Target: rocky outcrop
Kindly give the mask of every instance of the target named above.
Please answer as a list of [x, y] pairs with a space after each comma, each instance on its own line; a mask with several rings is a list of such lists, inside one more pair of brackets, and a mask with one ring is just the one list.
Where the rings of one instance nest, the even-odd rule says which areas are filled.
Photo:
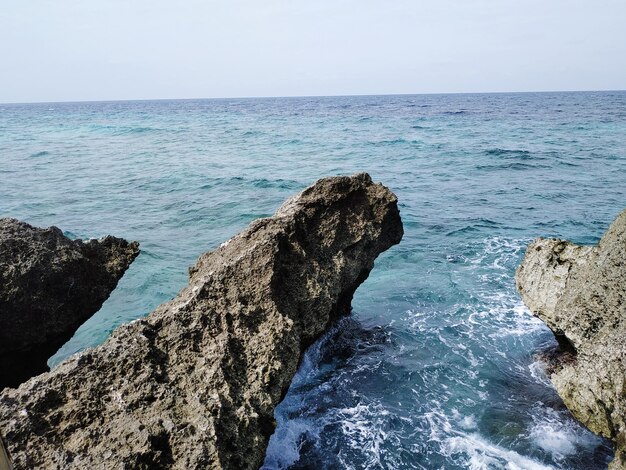
[[57, 226], [43, 229], [10, 218], [1, 218], [0, 223], [0, 388], [7, 386], [16, 386], [31, 377], [48, 370], [47, 361], [62, 345], [70, 339], [81, 324], [99, 310], [131, 263], [139, 253], [138, 244], [109, 236], [96, 240], [69, 240]]
[[403, 231], [395, 196], [385, 186], [374, 184], [367, 174], [323, 179], [286, 202], [273, 216], [253, 222], [248, 228], [213, 251], [204, 254], [190, 270], [189, 285], [173, 299], [144, 318], [118, 328], [102, 346], [78, 354], [52, 370], [0, 395], [0, 430], [16, 468], [54, 468], [129, 469], [168, 468], [257, 469], [263, 461], [267, 443], [275, 427], [273, 412], [288, 388], [304, 349], [321, 335], [333, 320], [349, 312], [354, 291], [367, 277], [378, 254], [400, 241]]
[[561, 397], [574, 416], [594, 432], [613, 440], [616, 445], [616, 457], [609, 467], [613, 469], [626, 469], [626, 210], [615, 220], [597, 246], [580, 246], [558, 239], [536, 239], [527, 249], [525, 257], [516, 274], [517, 287], [524, 301], [531, 311], [544, 321], [557, 336], [564, 352], [552, 370], [551, 379]]

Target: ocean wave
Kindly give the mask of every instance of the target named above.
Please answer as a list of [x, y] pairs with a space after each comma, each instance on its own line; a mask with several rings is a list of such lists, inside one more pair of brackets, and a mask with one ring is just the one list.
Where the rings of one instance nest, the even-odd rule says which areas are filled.
[[533, 418], [534, 423], [531, 427], [529, 433], [529, 438], [535, 445], [551, 455], [553, 460], [560, 463], [574, 457], [582, 451], [592, 451], [602, 443], [601, 438], [589, 433], [581, 424], [571, 419], [563, 419], [563, 414], [568, 413], [563, 411], [559, 411], [543, 406], [536, 406]]
[[381, 146], [389, 146], [412, 145], [416, 145], [422, 143], [418, 140], [407, 140], [403, 138], [396, 138], [398, 139], [387, 140], [373, 141], [369, 141], [368, 144], [376, 147]]
[[261, 136], [266, 134], [262, 131], [256, 130], [246, 130], [242, 135], [242, 137], [256, 137]]
[[297, 190], [302, 188], [303, 184], [298, 181], [294, 180], [278, 178], [277, 179], [263, 178], [251, 178], [240, 176], [230, 176], [232, 177], [218, 178], [203, 178], [203, 184], [198, 187], [199, 190], [206, 191], [219, 187], [226, 186], [231, 186], [247, 188], [271, 189], [290, 190]]
[[302, 184], [296, 181], [292, 180], [279, 179], [273, 180], [262, 178], [251, 180], [252, 185], [257, 188], [269, 188], [286, 189], [293, 190], [301, 188]]
[[548, 169], [552, 166], [545, 164], [536, 164], [517, 162], [505, 162], [507, 163], [495, 164], [480, 164], [475, 166], [475, 169], [480, 170], [511, 170], [522, 171], [527, 170]]
[[[478, 434], [474, 433], [469, 434], [459, 433], [457, 435], [447, 438], [442, 446], [444, 453], [448, 455], [466, 468], [472, 470], [554, 470], [554, 467], [549, 466], [513, 451], [491, 442]], [[460, 453], [462, 455], [460, 463], [457, 457]]]
[[112, 136], [137, 135], [148, 133], [160, 132], [164, 131], [171, 132], [175, 130], [173, 129], [167, 130], [162, 128], [158, 128], [149, 126], [123, 126], [99, 124], [91, 124], [87, 126], [88, 130], [95, 132], [108, 133], [112, 135]]
[[484, 152], [487, 155], [498, 156], [513, 157], [523, 159], [537, 158], [537, 156], [534, 156], [530, 151], [518, 149], [510, 149], [492, 148], [494, 149], [489, 149]]

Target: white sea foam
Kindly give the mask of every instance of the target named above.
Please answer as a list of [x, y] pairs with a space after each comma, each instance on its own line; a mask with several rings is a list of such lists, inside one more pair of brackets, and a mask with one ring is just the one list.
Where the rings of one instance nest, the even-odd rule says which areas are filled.
[[319, 428], [312, 423], [305, 419], [290, 419], [282, 422], [270, 439], [269, 449], [280, 449], [280, 452], [268, 452], [263, 469], [272, 469], [277, 468], [282, 469], [287, 468], [297, 462], [300, 456], [301, 448], [301, 444], [305, 436], [315, 440], [319, 439]]
[[433, 410], [425, 414], [424, 418], [430, 431], [428, 440], [432, 443], [437, 443], [441, 453], [457, 465], [473, 470], [552, 470], [565, 468], [558, 463], [584, 449], [588, 452], [601, 443], [601, 439], [592, 435], [576, 422], [562, 413], [539, 403], [533, 411], [534, 423], [527, 433], [520, 434], [520, 438], [532, 441], [535, 446], [550, 455], [556, 466], [552, 466], [494, 442], [477, 432], [478, 424], [473, 414], [464, 414], [456, 408], [451, 409], [451, 415], [447, 415], [441, 406], [433, 402]]
[[529, 437], [536, 445], [551, 455], [554, 460], [558, 462], [569, 456], [574, 455], [583, 448], [590, 450], [600, 444], [600, 438], [590, 433], [574, 420], [570, 418], [565, 418], [562, 412], [543, 406], [538, 406], [534, 411], [533, 416], [535, 422], [530, 430]]
[[367, 405], [359, 404], [353, 407], [343, 409], [338, 411], [338, 417], [340, 420], [343, 434], [348, 438], [349, 445], [354, 449], [358, 450], [367, 454], [368, 464], [374, 466], [381, 466], [381, 447], [388, 437], [387, 433], [382, 426], [376, 424], [384, 421], [389, 412], [377, 406], [374, 414]]
[[547, 374], [545, 369], [546, 365], [543, 361], [536, 361], [531, 363], [528, 367], [530, 374], [536, 382], [540, 383], [547, 387], [554, 388]]
[[443, 452], [452, 457], [462, 454], [464, 463], [469, 470], [552, 470], [553, 467], [548, 466], [510, 450], [490, 442], [475, 432], [470, 434], [459, 433], [458, 435], [448, 438], [443, 446]]
[[453, 409], [452, 414], [454, 419], [458, 424], [461, 428], [467, 431], [473, 430], [477, 428], [477, 424], [475, 416], [473, 414], [469, 415], [462, 415], [457, 409]]
[[568, 455], [572, 455], [576, 452], [576, 448], [574, 444], [575, 436], [567, 429], [562, 427], [562, 423], [543, 423], [533, 427], [531, 434], [531, 438], [539, 447], [552, 454], [555, 459], [559, 460]]

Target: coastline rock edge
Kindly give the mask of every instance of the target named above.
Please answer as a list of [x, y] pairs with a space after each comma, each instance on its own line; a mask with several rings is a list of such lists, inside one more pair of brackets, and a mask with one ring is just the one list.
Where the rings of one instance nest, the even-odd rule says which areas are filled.
[[113, 469], [176, 468], [256, 469], [262, 464], [269, 439], [274, 430], [273, 410], [287, 391], [304, 349], [319, 337], [334, 320], [350, 312], [352, 297], [357, 287], [368, 277], [377, 255], [401, 241], [403, 230], [395, 195], [385, 187], [375, 183], [364, 173], [348, 177], [323, 178], [283, 204], [272, 217], [258, 220], [213, 251], [203, 254], [190, 270], [189, 284], [172, 300], [164, 304], [144, 318], [117, 328], [103, 345], [78, 353], [49, 372], [33, 378], [16, 389], [7, 389], [0, 394], [0, 431], [16, 469], [37, 467]]
[[15, 387], [29, 378], [48, 370], [47, 361], [62, 345], [70, 339], [78, 328], [99, 309], [115, 288], [119, 280], [139, 253], [139, 244], [111, 236], [88, 240], [70, 240], [58, 227], [38, 228], [12, 218], [0, 218], [0, 389], [6, 386]]
[[529, 245], [524, 258], [516, 273], [516, 286], [524, 302], [534, 314], [544, 321], [554, 333], [565, 351], [552, 370], [551, 380], [566, 405], [575, 417], [592, 431], [612, 440], [615, 446], [615, 457], [609, 466], [610, 470], [626, 469], [626, 209], [618, 215], [596, 246], [580, 246], [564, 240], [538, 238]]

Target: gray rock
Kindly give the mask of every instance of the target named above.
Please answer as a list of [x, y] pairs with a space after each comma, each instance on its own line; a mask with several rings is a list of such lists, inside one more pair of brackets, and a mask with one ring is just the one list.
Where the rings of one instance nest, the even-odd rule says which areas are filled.
[[62, 345], [70, 339], [81, 324], [99, 310], [130, 264], [139, 253], [138, 244], [109, 236], [96, 240], [70, 240], [56, 227], [41, 229], [11, 218], [1, 218], [0, 223], [0, 388], [7, 386], [16, 386], [31, 377], [48, 370], [47, 361]]
[[597, 246], [580, 246], [558, 239], [536, 239], [527, 249], [525, 257], [516, 274], [517, 287], [524, 301], [531, 311], [546, 323], [564, 346], [565, 352], [552, 370], [551, 379], [557, 391], [574, 416], [594, 432], [613, 440], [616, 446], [616, 457], [610, 465], [612, 469], [626, 469], [626, 211], [623, 211], [612, 224]]
[[3, 444], [2, 440], [0, 438], [0, 470], [13, 470], [13, 467], [9, 459]]
[[305, 348], [318, 338], [332, 321], [350, 311], [353, 292], [368, 276], [378, 254], [401, 241], [403, 230], [395, 196], [385, 186], [374, 184], [366, 173], [348, 177], [324, 178], [285, 203], [271, 218], [260, 219], [214, 251], [203, 254], [190, 271], [189, 285], [173, 300], [162, 305], [145, 318], [117, 328], [103, 345], [76, 355], [52, 370], [0, 395], [0, 430], [16, 468], [44, 468], [137, 469], [160, 468], [193, 469], [256, 469], [262, 464], [268, 440], [274, 429], [274, 409], [287, 390]]

